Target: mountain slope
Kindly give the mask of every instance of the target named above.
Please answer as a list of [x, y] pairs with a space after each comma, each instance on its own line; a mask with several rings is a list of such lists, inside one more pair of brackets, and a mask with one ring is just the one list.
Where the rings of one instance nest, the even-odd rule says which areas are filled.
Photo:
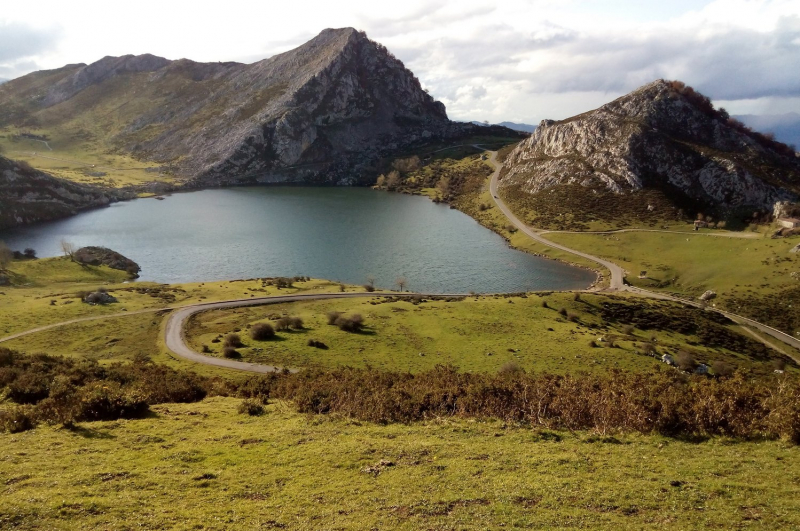
[[303, 181], [347, 184], [358, 180], [378, 158], [425, 138], [443, 138], [460, 134], [474, 127], [449, 122], [443, 105], [423, 91], [417, 79], [389, 51], [352, 28], [326, 30], [299, 48], [253, 64], [225, 63], [202, 64], [187, 60], [170, 61], [150, 55], [107, 57], [90, 65], [70, 65], [58, 70], [33, 73], [0, 86], [0, 125], [56, 130], [87, 142], [101, 142], [109, 152], [123, 153], [164, 166], [188, 185], [200, 186], [256, 182]]
[[118, 200], [134, 198], [134, 194], [73, 183], [69, 181], [58, 179], [39, 171], [35, 170], [25, 163], [14, 161], [0, 156], [0, 230], [24, 224], [55, 219], [72, 215], [81, 210], [103, 206]]
[[749, 207], [771, 211], [776, 202], [795, 199], [800, 189], [800, 162], [791, 149], [763, 135], [752, 133], [722, 110], [715, 110], [708, 99], [679, 82], [658, 80], [595, 110], [558, 122], [544, 120], [530, 138], [520, 143], [506, 159], [501, 187], [525, 195], [559, 194], [558, 188], [568, 188], [578, 194], [585, 192], [614, 201], [613, 196], [644, 190], [659, 190], [672, 203], [723, 208]]

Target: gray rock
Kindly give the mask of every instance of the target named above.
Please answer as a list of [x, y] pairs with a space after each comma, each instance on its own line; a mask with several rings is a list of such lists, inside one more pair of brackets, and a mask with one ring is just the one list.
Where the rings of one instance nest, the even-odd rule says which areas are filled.
[[716, 291], [710, 290], [705, 291], [702, 295], [697, 298], [702, 301], [708, 301], [716, 298], [718, 293], [714, 292]]
[[534, 133], [515, 148], [506, 159], [501, 187], [517, 185], [525, 192], [534, 194], [558, 185], [567, 184], [598, 186], [615, 194], [651, 187], [676, 189], [694, 200], [727, 207], [751, 206], [772, 211], [777, 203], [796, 200], [800, 178], [800, 161], [786, 149], [770, 145], [737, 127], [725, 117], [667, 81], [658, 80], [595, 110], [563, 121], [543, 120]]

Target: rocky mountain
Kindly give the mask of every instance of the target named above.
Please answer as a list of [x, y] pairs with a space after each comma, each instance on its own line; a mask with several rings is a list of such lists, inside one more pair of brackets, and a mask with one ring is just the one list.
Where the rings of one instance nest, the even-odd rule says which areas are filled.
[[252, 64], [228, 63], [199, 63], [184, 59], [173, 61], [150, 55], [107, 57], [89, 65], [69, 65], [60, 69], [33, 73], [0, 86], [0, 127], [5, 125], [60, 132], [84, 143], [104, 143], [108, 151], [123, 153], [164, 166], [187, 185], [196, 187], [247, 183], [292, 181], [351, 184], [374, 177], [373, 165], [381, 158], [422, 141], [467, 135], [475, 126], [450, 122], [443, 106], [424, 91], [416, 77], [384, 47], [353, 28], [323, 30], [316, 38], [293, 50]]
[[0, 230], [24, 224], [55, 219], [72, 215], [82, 210], [104, 206], [116, 200], [133, 198], [135, 194], [78, 184], [53, 177], [30, 167], [27, 163], [14, 161], [0, 156]]
[[500, 188], [534, 196], [557, 192], [557, 188], [567, 186], [578, 193], [583, 190], [596, 194], [609, 193], [618, 196], [644, 189], [659, 189], [673, 201], [687, 200], [695, 204], [728, 209], [746, 207], [772, 212], [775, 203], [796, 199], [800, 188], [800, 160], [791, 148], [753, 131], [731, 117], [722, 109], [716, 110], [708, 99], [680, 82], [657, 80], [595, 110], [561, 121], [543, 120], [531, 137], [519, 144], [506, 159]]

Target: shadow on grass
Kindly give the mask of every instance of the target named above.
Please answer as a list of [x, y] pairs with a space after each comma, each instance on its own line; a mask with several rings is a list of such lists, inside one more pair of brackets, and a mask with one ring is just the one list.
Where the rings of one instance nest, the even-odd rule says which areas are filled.
[[78, 425], [74, 425], [64, 428], [69, 432], [87, 439], [116, 439], [116, 436], [109, 433]]

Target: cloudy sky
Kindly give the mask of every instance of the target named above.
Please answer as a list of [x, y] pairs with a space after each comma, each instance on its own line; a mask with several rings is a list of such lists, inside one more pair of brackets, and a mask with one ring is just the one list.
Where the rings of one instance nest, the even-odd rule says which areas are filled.
[[588, 110], [657, 78], [681, 79], [735, 114], [800, 112], [800, 0], [637, 1], [617, 0], [505, 0], [501, 2], [432, 0], [395, 2], [357, 1], [255, 1], [227, 0], [223, 2], [144, 0], [133, 2], [40, 0], [33, 2], [7, 2], [0, 12], [0, 78], [13, 78], [35, 70], [58, 67], [71, 63], [89, 63], [107, 55], [151, 53], [173, 59], [253, 62], [297, 46], [327, 27], [354, 26], [388, 47], [414, 71], [431, 94], [446, 104], [451, 119], [537, 123], [544, 118], [560, 119]]

